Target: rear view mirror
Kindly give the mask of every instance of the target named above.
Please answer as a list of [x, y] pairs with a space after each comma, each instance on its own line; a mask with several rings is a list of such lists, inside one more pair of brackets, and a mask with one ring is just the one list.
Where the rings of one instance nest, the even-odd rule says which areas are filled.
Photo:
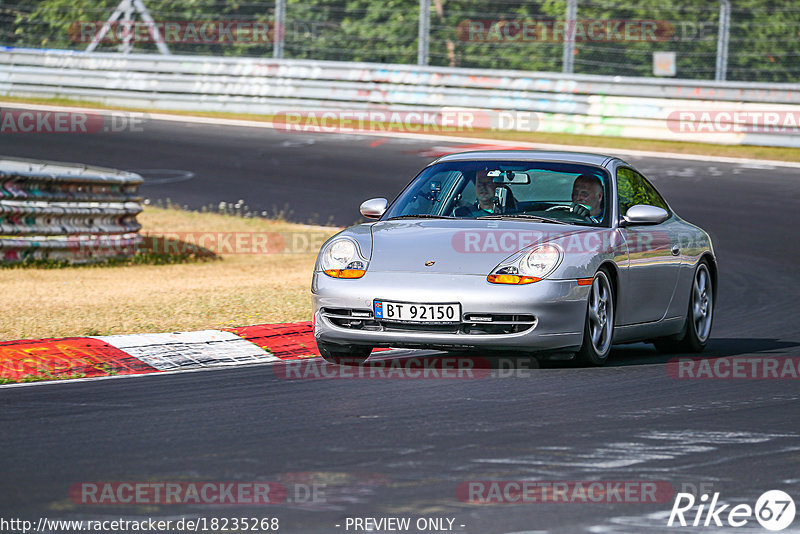
[[373, 198], [363, 202], [360, 207], [360, 212], [365, 218], [378, 219], [383, 215], [388, 206], [388, 200], [385, 198]]
[[507, 170], [506, 171], [498, 170], [492, 170], [487, 172], [487, 176], [493, 178], [493, 183], [498, 184], [530, 184], [531, 179], [529, 174], [524, 172]]
[[644, 205], [639, 204], [630, 207], [623, 216], [623, 220], [628, 224], [658, 224], [664, 221], [669, 217], [669, 213], [665, 210], [656, 206]]

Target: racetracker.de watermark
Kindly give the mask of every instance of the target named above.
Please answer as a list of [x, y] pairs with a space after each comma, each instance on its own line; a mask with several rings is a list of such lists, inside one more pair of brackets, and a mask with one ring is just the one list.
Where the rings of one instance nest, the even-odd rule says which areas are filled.
[[287, 489], [284, 484], [273, 482], [158, 482], [123, 481], [121, 482], [82, 482], [74, 484], [69, 488], [69, 497], [72, 502], [83, 505], [113, 505], [124, 504], [147, 505], [211, 504], [218, 505], [256, 505], [279, 504], [287, 500]]
[[676, 31], [670, 21], [660, 20], [606, 19], [548, 20], [526, 19], [506, 19], [484, 20], [467, 19], [457, 23], [456, 34], [460, 40], [466, 42], [479, 42], [503, 43], [526, 42], [561, 43], [566, 41], [587, 42], [660, 42], [672, 40]]
[[795, 380], [800, 379], [800, 357], [774, 357], [768, 356], [756, 357], [734, 356], [732, 357], [704, 358], [683, 357], [670, 359], [667, 363], [666, 370], [668, 375], [674, 379], [723, 380]]
[[536, 131], [540, 122], [535, 112], [457, 109], [433, 109], [429, 108], [416, 110], [382, 110], [378, 109], [358, 110], [288, 110], [277, 113], [272, 120], [274, 128], [281, 131], [300, 133], [357, 133], [361, 132], [380, 133], [396, 132], [401, 133], [471, 132], [475, 131], [498, 130]]
[[145, 43], [194, 44], [270, 44], [277, 38], [282, 39], [285, 33], [283, 27], [272, 22], [266, 21], [220, 20], [215, 21], [205, 20], [192, 20], [188, 21], [141, 21], [129, 22], [117, 21], [110, 23], [103, 21], [76, 21], [69, 26], [68, 33], [72, 42], [89, 43], [96, 39], [101, 43], [110, 43], [114, 44], [126, 42]]
[[674, 494], [673, 485], [663, 481], [606, 481], [600, 480], [564, 481], [497, 480], [462, 481], [456, 488], [456, 495], [459, 501], [474, 504], [527, 504], [550, 503], [663, 503], [670, 502]]
[[488, 358], [464, 356], [447, 356], [445, 357], [421, 358], [417, 357], [371, 360], [359, 365], [341, 365], [331, 364], [319, 358], [290, 361], [272, 367], [274, 374], [279, 378], [289, 380], [347, 379], [464, 379], [469, 380], [485, 378], [492, 376], [492, 363]]
[[102, 252], [110, 251], [128, 255], [140, 252], [169, 255], [238, 254], [306, 254], [317, 253], [325, 241], [331, 236], [331, 232], [172, 232], [155, 235], [145, 234], [140, 242], [132, 242], [129, 238], [118, 236], [75, 236], [67, 238], [67, 249], [79, 256], [84, 255], [90, 256]]
[[800, 111], [768, 110], [676, 110], [669, 113], [666, 120], [669, 130], [676, 133], [726, 133], [779, 134], [800, 134]]
[[574, 234], [565, 237], [562, 232], [554, 232], [527, 230], [465, 230], [454, 233], [451, 239], [451, 245], [454, 251], [461, 253], [512, 253], [532, 245], [558, 240], [565, 252], [569, 253], [596, 252], [604, 250], [626, 248], [629, 254], [657, 251], [669, 252], [674, 244], [683, 249], [690, 249], [702, 246], [695, 234], [669, 234], [662, 231], [646, 230], [631, 232], [625, 237], [618, 232], [609, 229], [596, 232], [592, 231]]
[[31, 532], [92, 532], [96, 533], [107, 532], [152, 532], [160, 534], [166, 533], [195, 532], [233, 532], [248, 531], [257, 532], [280, 531], [280, 520], [275, 517], [198, 517], [194, 515], [189, 518], [182, 516], [167, 520], [150, 517], [131, 519], [116, 518], [90, 519], [53, 519], [39, 516], [38, 521], [0, 517], [0, 532], [9, 531], [24, 534]]
[[31, 109], [1, 108], [0, 113], [0, 135], [39, 133], [66, 134], [110, 134], [124, 132], [144, 132], [143, 126], [147, 119], [146, 113], [116, 111], [100, 113], [81, 111], [56, 111]]

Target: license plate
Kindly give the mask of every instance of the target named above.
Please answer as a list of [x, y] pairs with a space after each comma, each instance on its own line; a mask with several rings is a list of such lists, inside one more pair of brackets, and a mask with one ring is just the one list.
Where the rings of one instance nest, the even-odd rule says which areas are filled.
[[376, 300], [374, 302], [374, 315], [376, 319], [380, 319], [392, 321], [432, 323], [456, 323], [460, 322], [461, 312], [460, 304], [456, 303], [450, 304], [431, 304], [399, 302]]

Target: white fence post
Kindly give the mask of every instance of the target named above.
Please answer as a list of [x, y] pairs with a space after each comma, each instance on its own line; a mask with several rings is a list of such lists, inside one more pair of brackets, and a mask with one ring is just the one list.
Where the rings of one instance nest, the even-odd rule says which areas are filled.
[[418, 42], [418, 54], [417, 65], [428, 65], [429, 61], [430, 22], [430, 0], [420, 0], [419, 5], [419, 19]]
[[566, 14], [564, 24], [565, 22], [564, 42], [562, 62], [562, 72], [568, 74], [574, 73], [574, 63], [575, 41], [576, 30], [577, 8], [577, 0], [567, 0]]
[[284, 44], [286, 32], [285, 23], [285, 18], [286, 0], [275, 0], [275, 7], [273, 33], [273, 58], [278, 59], [282, 59], [284, 56]]
[[715, 81], [725, 81], [727, 68], [730, 25], [730, 9], [731, 5], [729, 0], [720, 0], [720, 10], [718, 36], [717, 48]]

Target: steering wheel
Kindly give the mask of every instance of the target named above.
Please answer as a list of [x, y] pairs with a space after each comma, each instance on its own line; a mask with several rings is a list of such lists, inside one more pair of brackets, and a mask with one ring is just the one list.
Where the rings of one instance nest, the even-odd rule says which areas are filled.
[[461, 205], [457, 205], [452, 208], [451, 212], [451, 216], [456, 217], [467, 217], [470, 215], [471, 211], [468, 206]]
[[556, 211], [566, 211], [573, 215], [581, 217], [588, 220], [591, 219], [591, 213], [583, 214], [575, 211], [573, 206], [569, 205], [555, 205], [557, 206], [552, 206], [544, 210], [545, 212]]

